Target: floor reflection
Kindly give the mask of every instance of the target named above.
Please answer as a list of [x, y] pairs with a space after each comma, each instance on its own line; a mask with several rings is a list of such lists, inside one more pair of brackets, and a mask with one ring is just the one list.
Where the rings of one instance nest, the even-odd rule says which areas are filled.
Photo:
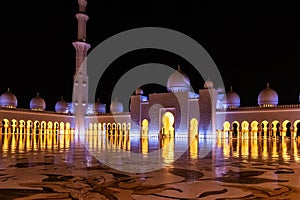
[[[94, 132], [90, 132], [79, 137], [70, 131], [48, 131], [42, 134], [36, 133], [12, 133], [0, 134], [0, 199], [111, 199], [221, 199], [300, 199], [300, 184], [299, 180], [300, 170], [299, 160], [300, 156], [300, 140], [269, 138], [208, 139], [188, 138], [131, 137], [127, 134], [109, 134]], [[159, 158], [164, 164], [162, 168], [144, 173], [130, 173], [114, 169], [95, 157], [91, 152], [99, 152], [99, 156], [108, 151], [112, 158], [116, 153], [125, 152], [129, 159], [118, 160], [118, 164], [130, 166], [133, 157], [141, 154], [139, 166], [150, 165]], [[143, 159], [150, 163], [143, 163]]]
[[256, 139], [217, 139], [217, 149], [222, 151], [221, 155], [224, 159], [237, 158], [242, 158], [246, 160], [279, 161], [299, 161], [300, 157], [300, 150], [299, 152], [300, 144], [300, 140], [296, 139], [297, 140], [291, 139], [284, 139], [280, 140], [276, 139], [265, 139], [260, 138]]

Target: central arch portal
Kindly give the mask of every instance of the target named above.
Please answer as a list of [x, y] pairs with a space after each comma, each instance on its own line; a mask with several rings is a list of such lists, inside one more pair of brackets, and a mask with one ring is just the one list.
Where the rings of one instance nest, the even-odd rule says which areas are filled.
[[167, 137], [174, 137], [174, 115], [170, 112], [166, 112], [162, 117], [162, 131], [161, 129], [162, 136]]

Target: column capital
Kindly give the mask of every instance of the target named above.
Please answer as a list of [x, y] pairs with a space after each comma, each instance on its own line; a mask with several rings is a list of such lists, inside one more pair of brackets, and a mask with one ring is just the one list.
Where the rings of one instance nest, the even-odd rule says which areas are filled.
[[81, 13], [77, 13], [76, 16], [77, 20], [83, 22], [87, 22], [89, 18], [86, 14]]
[[79, 11], [82, 12], [86, 12], [87, 1], [85, 0], [78, 0], [79, 7]]
[[85, 42], [80, 41], [76, 41], [72, 43], [76, 50], [76, 51], [87, 52], [91, 46], [91, 45]]

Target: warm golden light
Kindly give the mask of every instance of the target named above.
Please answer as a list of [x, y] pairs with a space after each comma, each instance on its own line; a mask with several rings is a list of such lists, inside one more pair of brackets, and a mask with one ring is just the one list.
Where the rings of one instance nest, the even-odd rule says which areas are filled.
[[174, 121], [174, 117], [172, 113], [171, 112], [167, 112], [163, 115], [162, 120], [162, 126], [163, 124], [162, 131], [163, 129], [162, 133], [164, 136], [173, 137], [174, 137], [174, 126], [173, 128]]

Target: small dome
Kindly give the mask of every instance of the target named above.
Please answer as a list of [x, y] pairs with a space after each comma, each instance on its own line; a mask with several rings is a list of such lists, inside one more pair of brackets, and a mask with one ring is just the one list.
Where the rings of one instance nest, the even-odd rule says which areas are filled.
[[32, 110], [36, 110], [41, 111], [45, 110], [46, 106], [46, 104], [43, 98], [40, 97], [38, 93], [37, 96], [31, 99], [30, 104], [30, 109]]
[[205, 89], [209, 89], [213, 88], [213, 82], [211, 80], [207, 80], [206, 82], [205, 80], [204, 87]]
[[137, 88], [135, 91], [135, 94], [138, 95], [143, 95], [143, 90], [141, 88]]
[[0, 97], [0, 107], [12, 108], [16, 108], [17, 106], [17, 100], [16, 96], [13, 93], [12, 94], [8, 88], [7, 92], [3, 93]]
[[173, 92], [186, 92], [190, 91], [190, 80], [187, 75], [180, 70], [180, 66], [178, 66], [178, 70], [173, 72], [168, 79], [167, 83], [167, 87], [168, 91]]
[[104, 104], [100, 103], [100, 102], [99, 98], [97, 102], [95, 102], [94, 107], [94, 111], [96, 114], [105, 113], [106, 113], [106, 104]]
[[261, 91], [258, 96], [258, 105], [264, 107], [270, 107], [277, 106], [278, 104], [278, 96], [277, 92], [269, 87], [269, 83], [268, 83], [266, 88]]
[[216, 90], [218, 94], [225, 94], [225, 88], [220, 86], [216, 89]]
[[113, 113], [119, 113], [123, 112], [123, 106], [121, 102], [117, 100], [117, 97], [115, 100], [111, 102], [110, 107], [110, 112]]
[[236, 108], [240, 106], [240, 99], [239, 95], [235, 92], [233, 91], [232, 87], [231, 87], [229, 92], [226, 93], [225, 98], [224, 104], [226, 108]]
[[60, 113], [66, 113], [68, 112], [68, 108], [69, 108], [68, 104], [63, 98], [62, 96], [61, 99], [61, 100], [56, 103], [55, 106], [55, 112]]

